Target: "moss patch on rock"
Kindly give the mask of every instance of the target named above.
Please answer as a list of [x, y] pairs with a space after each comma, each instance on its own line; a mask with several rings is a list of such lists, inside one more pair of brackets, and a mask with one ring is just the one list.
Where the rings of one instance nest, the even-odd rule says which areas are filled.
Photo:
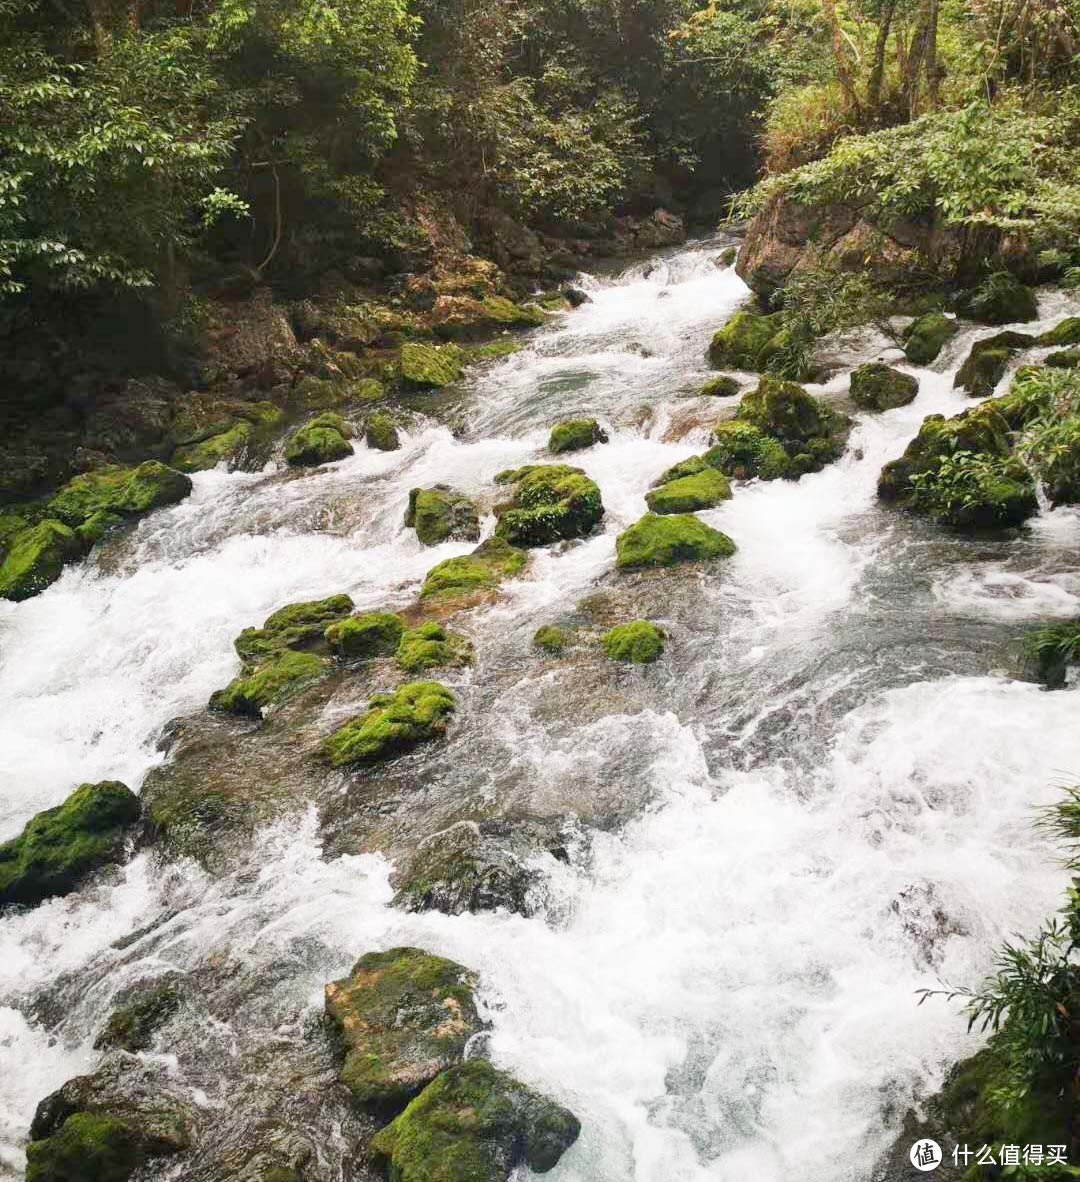
[[83, 547], [75, 532], [60, 521], [47, 519], [16, 534], [10, 543], [0, 570], [0, 597], [19, 602], [36, 595], [54, 582], [60, 575], [66, 562], [78, 555]]
[[157, 461], [147, 461], [135, 467], [106, 466], [80, 475], [67, 482], [49, 502], [48, 514], [73, 527], [78, 526], [100, 511], [105, 511], [122, 516], [136, 516], [155, 508], [173, 504], [187, 497], [193, 488], [189, 477]]
[[731, 397], [737, 395], [740, 389], [738, 381], [730, 375], [722, 374], [707, 381], [699, 391], [700, 395], [711, 397]]
[[691, 456], [667, 469], [652, 482], [652, 487], [656, 488], [687, 476], [691, 476], [706, 470], [711, 466], [700, 456]]
[[260, 663], [256, 668], [237, 677], [224, 689], [216, 691], [210, 696], [209, 707], [213, 710], [260, 718], [264, 708], [280, 702], [307, 683], [330, 672], [330, 664], [328, 660], [313, 653], [285, 650]]
[[731, 486], [726, 476], [717, 469], [706, 466], [702, 471], [677, 478], [655, 488], [646, 495], [646, 502], [650, 511], [658, 514], [687, 513], [714, 507], [732, 495]]
[[1037, 339], [1027, 334], [1008, 331], [998, 334], [975, 343], [954, 378], [954, 388], [963, 388], [969, 396], [983, 398], [989, 396], [1004, 375], [1010, 358], [1017, 351], [1035, 344]]
[[447, 540], [466, 541], [478, 541], [480, 533], [479, 516], [476, 507], [468, 497], [444, 485], [437, 485], [431, 488], [415, 488], [410, 490], [408, 507], [404, 519], [405, 526], [415, 528], [418, 540], [424, 545], [435, 545]]
[[608, 437], [595, 418], [562, 421], [552, 428], [547, 449], [552, 453], [557, 454], [586, 449], [598, 443], [607, 443]]
[[393, 419], [387, 414], [380, 412], [369, 417], [365, 425], [365, 441], [368, 447], [375, 450], [390, 451], [398, 450], [401, 445], [397, 429]]
[[567, 539], [586, 536], [602, 519], [604, 512], [599, 487], [580, 469], [563, 465], [537, 465], [502, 473], [496, 477], [497, 482], [513, 484], [514, 488], [513, 500], [495, 510], [499, 517], [495, 535], [514, 546], [526, 547], [544, 545]]
[[993, 325], [1031, 321], [1038, 317], [1036, 293], [1009, 273], [1002, 272], [990, 277], [977, 287], [963, 293], [958, 297], [957, 307], [961, 314], [981, 323]]
[[353, 454], [353, 446], [350, 440], [353, 434], [352, 429], [343, 417], [333, 412], [325, 412], [301, 427], [291, 436], [286, 445], [285, 458], [289, 466], [315, 466], [339, 460]]
[[343, 619], [352, 612], [354, 605], [350, 596], [342, 593], [319, 600], [299, 602], [282, 607], [268, 617], [261, 628], [245, 628], [235, 640], [234, 647], [243, 662], [255, 662], [288, 649], [308, 649], [321, 647], [327, 628], [333, 623]]
[[94, 1042], [94, 1049], [118, 1048], [134, 1054], [149, 1049], [156, 1031], [168, 1022], [179, 1010], [183, 996], [178, 980], [172, 978], [128, 992], [124, 1000], [114, 1008], [106, 1024]]
[[416, 746], [444, 735], [456, 706], [455, 695], [445, 686], [436, 682], [410, 682], [391, 692], [372, 696], [367, 713], [351, 719], [323, 741], [322, 752], [333, 766], [364, 765], [387, 760]]
[[616, 541], [617, 567], [623, 569], [670, 566], [678, 563], [730, 557], [737, 549], [729, 537], [691, 515], [680, 514], [663, 516], [650, 513], [619, 535]]
[[561, 655], [569, 645], [572, 637], [570, 630], [556, 625], [546, 625], [539, 628], [534, 634], [532, 640], [533, 646], [553, 656]]
[[367, 659], [392, 655], [396, 652], [405, 629], [403, 621], [396, 614], [385, 612], [372, 612], [346, 618], [331, 624], [325, 631], [325, 638], [331, 650], [338, 656], [348, 660]]
[[451, 344], [441, 346], [411, 342], [402, 345], [400, 357], [400, 374], [405, 385], [420, 389], [439, 388], [449, 385], [462, 377], [467, 357], [461, 347]]
[[82, 784], [62, 804], [39, 813], [28, 822], [19, 836], [0, 844], [0, 904], [36, 904], [48, 897], [67, 894], [76, 889], [88, 874], [106, 864], [118, 862], [123, 858], [125, 838], [130, 827], [139, 817], [139, 799], [122, 783], [115, 781]]
[[747, 371], [759, 371], [763, 366], [764, 354], [781, 328], [782, 317], [780, 313], [764, 314], [746, 310], [736, 313], [712, 338], [708, 352], [710, 363], [717, 368], [729, 367]]
[[1065, 319], [1053, 328], [1042, 333], [1038, 339], [1038, 343], [1043, 346], [1069, 346], [1080, 345], [1080, 317], [1074, 316]]
[[957, 320], [940, 312], [929, 312], [917, 318], [904, 332], [904, 353], [910, 363], [920, 366], [930, 365], [937, 358], [945, 344], [959, 331]]
[[420, 594], [421, 599], [451, 599], [494, 589], [504, 580], [520, 572], [528, 562], [526, 554], [500, 537], [491, 537], [484, 542], [468, 555], [447, 559], [432, 568], [426, 575]]
[[918, 393], [919, 385], [917, 379], [885, 364], [875, 362], [859, 366], [851, 375], [850, 392], [853, 402], [862, 409], [880, 411], [897, 408], [908, 404], [914, 400]]
[[402, 634], [395, 658], [396, 663], [404, 672], [415, 673], [441, 666], [459, 666], [471, 664], [473, 660], [473, 645], [462, 635], [447, 631], [440, 623], [432, 621], [406, 631]]
[[606, 654], [610, 659], [639, 664], [654, 663], [664, 651], [665, 634], [659, 627], [649, 621], [638, 620], [613, 627], [603, 636], [602, 643]]

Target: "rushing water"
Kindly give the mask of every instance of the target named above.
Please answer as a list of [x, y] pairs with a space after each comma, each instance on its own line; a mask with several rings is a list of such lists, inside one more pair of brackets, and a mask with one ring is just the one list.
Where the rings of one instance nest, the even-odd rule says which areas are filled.
[[[1042, 515], [1019, 538], [964, 539], [877, 506], [873, 492], [880, 465], [899, 454], [928, 412], [956, 413], [971, 403], [951, 383], [976, 330], [955, 337], [909, 407], [859, 419], [844, 458], [799, 482], [749, 483], [704, 519], [733, 536], [740, 551], [715, 571], [624, 577], [613, 572], [615, 535], [644, 512], [643, 494], [662, 469], [702, 448], [711, 422], [735, 401], [697, 398], [707, 337], [748, 294], [734, 273], [715, 268], [716, 242], [688, 247], [609, 280], [591, 279], [592, 302], [537, 332], [524, 350], [474, 377], [441, 414], [416, 418], [397, 453], [367, 451], [314, 473], [200, 474], [190, 500], [153, 515], [28, 603], [0, 605], [0, 839], [87, 779], [120, 778], [135, 787], [157, 761], [160, 726], [201, 706], [235, 671], [232, 637], [286, 602], [347, 590], [360, 607], [407, 605], [431, 565], [469, 546], [422, 548], [400, 522], [410, 487], [442, 482], [491, 501], [495, 472], [540, 457], [552, 421], [595, 413], [612, 440], [575, 458], [600, 485], [607, 513], [601, 534], [539, 555], [497, 602], [455, 623], [477, 643], [477, 668], [452, 675], [464, 707], [422, 805], [444, 821], [466, 800], [583, 817], [589, 851], [567, 865], [540, 859], [551, 883], [544, 915], [406, 915], [393, 908], [385, 858], [326, 851], [315, 809], [266, 828], [250, 869], [214, 881], [190, 865], [163, 869], [141, 853], [114, 879], [0, 923], [0, 1173], [21, 1176], [23, 1140], [37, 1099], [97, 1061], [91, 1045], [118, 988], [149, 971], [188, 970], [225, 951], [266, 991], [224, 1023], [192, 1031], [203, 1065], [166, 1064], [209, 1109], [232, 1103], [229, 1061], [275, 1042], [302, 1047], [323, 986], [362, 952], [396, 943], [422, 944], [477, 969], [492, 1022], [491, 1057], [576, 1110], [584, 1133], [551, 1176], [555, 1182], [863, 1180], [904, 1113], [970, 1045], [954, 1006], [914, 1003], [918, 987], [978, 981], [1002, 937], [1031, 928], [1056, 906], [1064, 875], [1030, 821], [1080, 763], [1075, 696], [1016, 680], [1016, 638], [1031, 621], [1080, 615], [1080, 518], [1070, 509]], [[664, 624], [672, 639], [662, 661], [645, 669], [539, 658], [528, 637], [598, 590]], [[327, 1146], [318, 1178], [349, 1177], [340, 1148]], [[46, 1019], [37, 1003], [60, 981], [63, 1016]], [[880, 341], [862, 341], [849, 358], [898, 357]], [[1070, 309], [1053, 294], [1041, 309], [1048, 324]], [[814, 392], [843, 396], [845, 376]]]

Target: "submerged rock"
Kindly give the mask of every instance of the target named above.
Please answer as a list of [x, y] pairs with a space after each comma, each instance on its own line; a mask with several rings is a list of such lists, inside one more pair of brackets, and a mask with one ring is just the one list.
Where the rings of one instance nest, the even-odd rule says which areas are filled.
[[520, 572], [528, 562], [526, 554], [498, 536], [486, 540], [470, 554], [445, 560], [434, 567], [427, 573], [420, 594], [421, 599], [452, 599], [492, 590], [503, 580]]
[[548, 448], [551, 453], [556, 454], [586, 449], [596, 444], [609, 442], [607, 434], [600, 426], [595, 418], [570, 420], [556, 424], [553, 428], [549, 439]]
[[735, 314], [712, 338], [708, 352], [709, 361], [716, 368], [729, 367], [747, 371], [757, 371], [762, 368], [765, 352], [781, 328], [782, 318], [781, 313], [765, 314], [752, 311], [742, 311]]
[[919, 383], [915, 378], [883, 363], [874, 362], [860, 366], [851, 374], [850, 391], [851, 397], [857, 406], [867, 410], [882, 411], [907, 405], [915, 399], [918, 393]]
[[480, 534], [479, 516], [473, 502], [466, 496], [444, 485], [437, 485], [431, 488], [415, 488], [410, 490], [408, 507], [404, 519], [405, 526], [415, 528], [418, 540], [425, 545], [435, 545], [447, 540], [478, 541]]
[[969, 396], [983, 398], [989, 396], [1004, 375], [1010, 358], [1018, 350], [1035, 345], [1037, 341], [1035, 337], [1022, 333], [1007, 331], [976, 342], [954, 378], [954, 387], [964, 389]]
[[732, 495], [731, 486], [726, 476], [717, 469], [706, 466], [699, 472], [682, 476], [663, 484], [646, 494], [646, 502], [650, 511], [660, 514], [687, 513], [714, 507]]
[[909, 362], [919, 366], [927, 366], [937, 358], [946, 342], [958, 333], [959, 327], [956, 319], [939, 312], [930, 312], [916, 319], [904, 332], [904, 352]]
[[35, 596], [58, 579], [66, 562], [80, 554], [83, 548], [81, 541], [74, 530], [57, 520], [47, 519], [16, 534], [10, 542], [0, 570], [0, 597], [15, 601], [21, 601]]
[[417, 948], [400, 947], [361, 956], [348, 976], [325, 986], [325, 1010], [340, 1033], [346, 1051], [339, 1077], [358, 1101], [382, 1109], [399, 1108], [445, 1070], [462, 1061], [467, 1041], [483, 1028], [473, 1000], [474, 977], [465, 967]]
[[289, 466], [315, 466], [339, 460], [353, 454], [352, 429], [343, 417], [333, 412], [325, 412], [298, 429], [290, 438], [286, 446], [285, 457]]
[[404, 630], [404, 624], [400, 617], [392, 613], [382, 612], [371, 612], [337, 621], [326, 628], [325, 638], [330, 648], [336, 655], [349, 660], [391, 656], [396, 652]]
[[644, 620], [638, 620], [614, 627], [603, 636], [602, 643], [606, 654], [610, 659], [639, 664], [655, 662], [663, 652], [666, 634], [656, 625]]
[[439, 666], [459, 666], [473, 663], [473, 646], [466, 638], [457, 633], [449, 632], [439, 623], [431, 621], [406, 631], [402, 634], [395, 658], [397, 665], [406, 672], [415, 673]]
[[377, 694], [370, 699], [368, 712], [350, 720], [323, 741], [322, 752], [333, 766], [362, 765], [383, 761], [445, 734], [456, 705], [455, 695], [445, 686], [436, 682], [410, 682], [389, 693]]
[[1080, 348], [1063, 349], [1050, 354], [1045, 358], [1044, 365], [1054, 368], [1080, 368]]
[[126, 990], [94, 1043], [94, 1049], [118, 1048], [131, 1053], [147, 1050], [152, 1044], [154, 1034], [178, 1012], [183, 998], [179, 974], [171, 974], [164, 979]]
[[499, 518], [495, 535], [514, 546], [540, 546], [563, 540], [586, 536], [602, 519], [604, 512], [599, 487], [580, 469], [563, 465], [536, 465], [501, 473], [495, 479], [500, 483], [511, 483], [515, 492], [510, 503], [496, 509]]
[[734, 554], [736, 547], [730, 538], [691, 515], [661, 516], [649, 513], [619, 535], [616, 541], [617, 567], [621, 569], [668, 566], [678, 563], [728, 557]]
[[431, 1083], [392, 1123], [378, 1133], [371, 1144], [374, 1159], [385, 1164], [394, 1182], [507, 1182], [515, 1168], [523, 1164], [539, 1174], [552, 1169], [580, 1133], [580, 1122], [568, 1110], [514, 1080], [482, 1059], [474, 1059], [448, 1070]]
[[28, 822], [19, 836], [0, 844], [0, 904], [36, 904], [48, 897], [67, 894], [76, 889], [89, 873], [105, 865], [121, 861], [124, 855], [125, 840], [140, 811], [138, 798], [123, 784], [117, 781], [82, 784], [60, 805], [39, 813]]

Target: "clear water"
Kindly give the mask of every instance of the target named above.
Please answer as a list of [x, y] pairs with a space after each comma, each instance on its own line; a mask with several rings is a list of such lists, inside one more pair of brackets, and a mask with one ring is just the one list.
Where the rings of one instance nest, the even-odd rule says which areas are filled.
[[[1042, 515], [1020, 539], [961, 539], [878, 507], [873, 492], [880, 465], [900, 454], [926, 413], [956, 413], [969, 403], [951, 381], [976, 332], [958, 335], [907, 408], [859, 418], [845, 457], [797, 483], [749, 483], [705, 519], [734, 537], [740, 551], [717, 572], [624, 577], [613, 572], [615, 535], [640, 516], [653, 478], [705, 444], [710, 423], [735, 401], [697, 398], [709, 335], [748, 294], [734, 273], [715, 269], [716, 242], [691, 246], [590, 285], [593, 302], [534, 334], [525, 350], [473, 378], [454, 404], [454, 422], [419, 419], [395, 454], [366, 451], [310, 475], [202, 473], [191, 500], [153, 515], [32, 601], [0, 605], [0, 839], [83, 781], [117, 777], [136, 787], [161, 756], [155, 740], [167, 719], [197, 710], [235, 671], [232, 637], [286, 602], [347, 590], [360, 607], [409, 604], [427, 568], [469, 546], [422, 548], [400, 524], [410, 487], [442, 481], [493, 503], [495, 472], [540, 457], [552, 421], [596, 413], [612, 440], [575, 458], [600, 485], [607, 511], [603, 532], [579, 544], [539, 553], [499, 600], [460, 622], [478, 646], [477, 669], [452, 676], [464, 707], [422, 804], [445, 821], [467, 799], [583, 816], [592, 852], [567, 867], [547, 859], [551, 896], [543, 916], [404, 914], [390, 907], [389, 863], [382, 855], [336, 855], [325, 846], [315, 809], [265, 829], [249, 869], [213, 881], [188, 864], [164, 869], [139, 854], [114, 881], [0, 921], [0, 1171], [19, 1178], [26, 1129], [39, 1098], [97, 1060], [91, 1044], [118, 989], [148, 971], [191, 970], [224, 951], [254, 983], [230, 1020], [193, 1032], [201, 1062], [169, 1065], [209, 1110], [238, 1103], [235, 1061], [274, 1042], [301, 1052], [324, 984], [363, 952], [397, 943], [421, 944], [477, 969], [493, 1025], [492, 1058], [575, 1109], [584, 1133], [551, 1176], [554, 1182], [864, 1180], [907, 1108], [971, 1045], [953, 1006], [915, 1003], [918, 987], [978, 981], [1001, 937], [1031, 928], [1055, 908], [1065, 877], [1030, 820], [1080, 764], [1075, 695], [1016, 681], [1016, 639], [1031, 620], [1080, 615], [1080, 517], [1070, 509]], [[672, 639], [659, 665], [636, 670], [595, 661], [548, 662], [530, 653], [530, 634], [599, 589], [664, 624]], [[351, 1178], [344, 1148], [327, 1145], [318, 1177]], [[850, 359], [899, 356], [869, 339], [852, 345]], [[1041, 309], [1048, 324], [1070, 309], [1054, 294]], [[43, 1017], [42, 997], [61, 1003], [62, 1017]], [[842, 395], [842, 375], [818, 392]]]

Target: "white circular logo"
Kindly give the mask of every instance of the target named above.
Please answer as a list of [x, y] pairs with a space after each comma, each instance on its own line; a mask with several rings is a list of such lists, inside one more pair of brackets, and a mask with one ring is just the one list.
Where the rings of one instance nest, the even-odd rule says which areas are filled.
[[910, 1150], [909, 1156], [911, 1164], [919, 1171], [926, 1172], [936, 1170], [942, 1161], [942, 1153], [939, 1144], [930, 1139], [923, 1139], [914, 1143]]

